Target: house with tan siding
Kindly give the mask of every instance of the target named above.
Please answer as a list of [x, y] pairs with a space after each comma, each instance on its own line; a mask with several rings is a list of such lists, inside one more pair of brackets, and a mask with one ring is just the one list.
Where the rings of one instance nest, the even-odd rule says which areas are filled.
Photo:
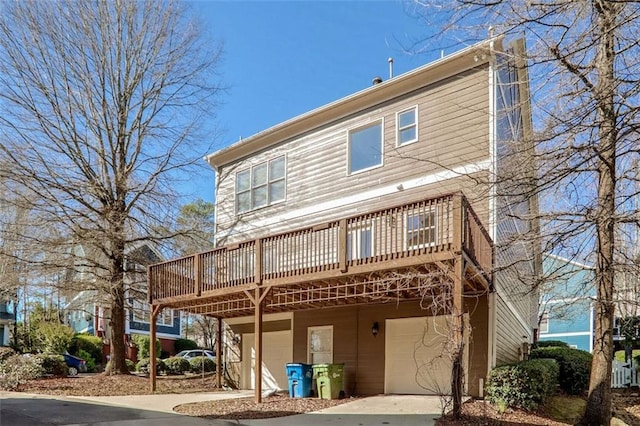
[[344, 363], [342, 392], [346, 395], [381, 394], [450, 394], [454, 361], [460, 361], [466, 394], [479, 396], [491, 367], [520, 359], [533, 339], [538, 300], [521, 277], [535, 273], [535, 256], [523, 247], [495, 249], [495, 243], [531, 229], [532, 224], [513, 219], [504, 209], [529, 210], [537, 206], [533, 200], [521, 200], [511, 207], [496, 190], [505, 162], [500, 156], [517, 144], [525, 144], [531, 128], [526, 66], [518, 60], [524, 48], [522, 40], [507, 44], [501, 38], [485, 41], [286, 121], [205, 157], [216, 172], [216, 246], [200, 253], [151, 266], [148, 272], [152, 316], [168, 308], [218, 317], [240, 337], [239, 386], [255, 389], [257, 401], [265, 384], [287, 390], [286, 363]]

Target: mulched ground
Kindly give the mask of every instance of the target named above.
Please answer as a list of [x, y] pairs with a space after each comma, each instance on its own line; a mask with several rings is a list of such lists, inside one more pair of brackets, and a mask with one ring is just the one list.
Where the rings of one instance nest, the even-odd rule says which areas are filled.
[[[315, 398], [290, 398], [284, 394], [264, 398], [262, 404], [256, 404], [252, 398], [245, 398], [187, 404], [177, 407], [176, 411], [187, 415], [208, 418], [243, 419], [271, 418], [311, 412], [352, 401], [352, 398], [337, 400], [323, 400]], [[128, 376], [114, 376], [94, 375], [65, 378], [55, 378], [34, 380], [20, 386], [19, 391], [32, 393], [75, 396], [113, 396], [150, 394], [150, 378], [132, 375]], [[543, 412], [532, 413], [516, 410], [506, 413], [499, 413], [490, 405], [482, 401], [471, 400], [463, 405], [463, 418], [455, 421], [447, 416], [437, 421], [438, 426], [478, 425], [489, 426], [541, 425], [556, 426], [571, 424], [554, 421]], [[197, 376], [160, 376], [157, 381], [157, 393], [169, 394], [174, 393], [191, 393], [220, 391], [215, 386], [215, 374], [204, 378]], [[613, 404], [615, 416], [630, 426], [640, 426], [640, 392], [637, 388], [632, 390], [613, 390]]]

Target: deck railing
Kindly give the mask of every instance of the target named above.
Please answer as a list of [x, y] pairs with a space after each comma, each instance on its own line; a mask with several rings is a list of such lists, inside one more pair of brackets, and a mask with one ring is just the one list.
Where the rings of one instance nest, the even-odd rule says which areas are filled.
[[[463, 251], [482, 270], [489, 274], [492, 264], [492, 241], [462, 194], [451, 194], [361, 215], [240, 243], [169, 261], [149, 267], [149, 296], [151, 301], [189, 295], [199, 296], [204, 292], [227, 289], [246, 284], [258, 284], [264, 281], [276, 282], [280, 279], [312, 279], [320, 273], [332, 271], [338, 274], [348, 272], [350, 268], [383, 263], [402, 258], [433, 253]], [[461, 242], [455, 243], [456, 235], [460, 236]]]

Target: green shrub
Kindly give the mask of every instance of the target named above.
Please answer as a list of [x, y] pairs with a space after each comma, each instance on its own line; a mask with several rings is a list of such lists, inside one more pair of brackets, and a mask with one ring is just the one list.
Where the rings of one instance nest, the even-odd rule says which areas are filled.
[[[138, 359], [146, 358], [150, 358], [150, 337], [145, 335], [132, 335], [131, 339], [135, 343], [138, 348]], [[156, 350], [158, 355], [161, 351], [161, 344], [159, 339], [156, 339]]]
[[216, 363], [212, 360], [205, 356], [194, 357], [189, 359], [189, 363], [191, 367], [191, 372], [197, 373], [201, 373], [204, 368], [204, 372], [212, 372], [216, 370]]
[[47, 374], [59, 377], [66, 377], [68, 373], [68, 367], [65, 361], [64, 356], [55, 354], [39, 354], [33, 356], [42, 360], [41, 364]]
[[186, 372], [190, 371], [191, 367], [190, 363], [187, 359], [180, 357], [172, 357], [164, 360], [165, 365], [167, 374], [176, 375], [184, 374]]
[[548, 397], [555, 393], [558, 382], [559, 367], [554, 360], [527, 360], [515, 364], [498, 367], [491, 371], [486, 388], [486, 396], [488, 401], [497, 406], [498, 410], [503, 412], [508, 408], [520, 408], [528, 410], [533, 410], [544, 403]]
[[[136, 365], [136, 371], [146, 374], [149, 374], [150, 358], [141, 358]], [[166, 366], [163, 360], [156, 358], [156, 372], [159, 373], [166, 370]]]
[[91, 373], [96, 372], [96, 363], [92, 356], [86, 351], [82, 349], [80, 350], [79, 350], [76, 356], [80, 358], [85, 360], [87, 369], [88, 370], [86, 371]]
[[550, 358], [555, 359], [558, 363], [560, 373], [559, 378], [559, 384], [563, 391], [571, 395], [582, 395], [588, 388], [592, 356], [589, 352], [566, 347], [548, 347], [535, 349], [531, 351], [530, 358], [534, 359], [545, 358]]
[[[133, 361], [129, 359], [125, 359], [125, 363], [129, 372], [139, 371], [138, 369], [137, 371], [137, 364], [133, 362]], [[146, 374], [148, 374], [148, 360], [147, 358], [147, 363], [144, 367], [144, 371], [140, 371], [145, 373]], [[110, 364], [110, 361], [108, 361], [105, 367], [105, 370], [109, 368]], [[161, 365], [159, 363], [157, 366], [157, 371], [161, 371], [160, 370]]]
[[[625, 351], [623, 350], [619, 350], [614, 353], [614, 359], [620, 362], [625, 362]], [[640, 361], [640, 349], [633, 349], [632, 354], [632, 358], [637, 360]]]
[[0, 362], [0, 389], [9, 390], [14, 390], [21, 384], [34, 379], [44, 376], [45, 371], [42, 365], [42, 359], [38, 357], [19, 355], [15, 354]]
[[198, 349], [198, 345], [195, 341], [188, 339], [180, 338], [176, 340], [175, 339], [174, 346], [175, 352], [178, 353], [184, 350], [189, 350]]
[[131, 372], [135, 371], [136, 369], [136, 363], [129, 359], [125, 359], [125, 362], [127, 366], [128, 371]]
[[538, 341], [535, 346], [536, 348], [555, 347], [569, 347], [569, 346], [566, 342], [554, 340], [548, 340], [546, 341]]
[[[93, 360], [95, 364], [101, 364], [103, 359], [103, 354], [102, 349], [103, 345], [101, 337], [84, 334], [76, 334], [73, 339], [69, 351], [70, 354], [78, 356], [79, 351], [83, 350], [87, 352]], [[81, 356], [80, 356], [82, 359], [87, 359]]]
[[16, 354], [15, 350], [9, 347], [4, 347], [0, 346], [0, 362], [4, 361], [10, 357]]
[[68, 326], [53, 322], [43, 322], [38, 325], [38, 338], [39, 342], [38, 349], [44, 353], [51, 353], [60, 354], [65, 352], [70, 345], [74, 336], [74, 331]]

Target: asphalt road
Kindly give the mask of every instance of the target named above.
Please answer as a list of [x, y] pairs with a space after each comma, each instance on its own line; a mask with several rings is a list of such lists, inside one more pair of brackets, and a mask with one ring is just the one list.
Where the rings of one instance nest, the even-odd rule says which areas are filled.
[[0, 399], [0, 426], [78, 426], [82, 425], [111, 426], [166, 426], [171, 425], [190, 426], [231, 425], [232, 423], [221, 421], [210, 421], [174, 414], [101, 404], [78, 402], [65, 399], [12, 397]]

